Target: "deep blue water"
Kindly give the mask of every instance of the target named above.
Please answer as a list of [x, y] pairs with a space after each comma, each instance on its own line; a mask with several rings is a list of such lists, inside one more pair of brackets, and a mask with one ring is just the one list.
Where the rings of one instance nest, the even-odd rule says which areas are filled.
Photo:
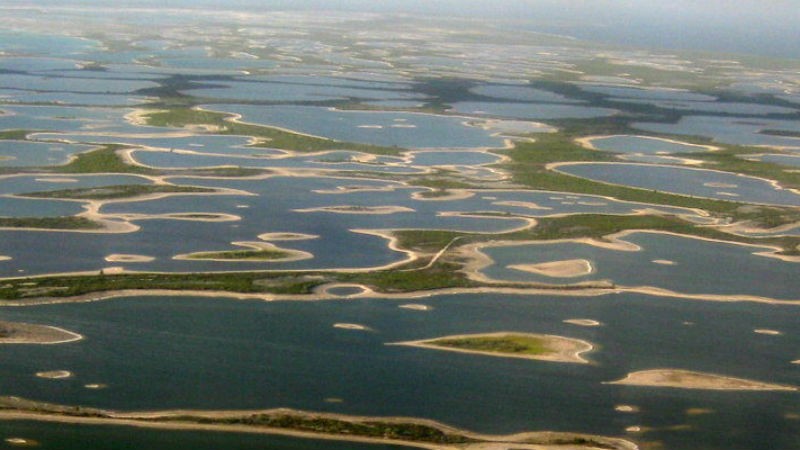
[[[792, 360], [797, 358], [799, 319], [792, 306], [698, 302], [634, 295], [615, 295], [596, 298], [492, 295], [436, 296], [413, 301], [434, 307], [425, 313], [397, 308], [409, 300], [349, 300], [311, 303], [242, 301], [202, 298], [129, 298], [89, 304], [54, 305], [4, 310], [4, 319], [55, 324], [85, 335], [85, 341], [59, 346], [0, 346], [2, 392], [36, 399], [124, 409], [199, 408], [265, 408], [282, 406], [354, 414], [426, 417], [478, 431], [498, 433], [548, 429], [622, 435], [626, 426], [637, 425], [656, 428], [642, 436], [642, 440], [663, 440], [669, 449], [750, 449], [755, 441], [768, 440], [772, 449], [793, 449], [799, 432], [784, 415], [798, 412], [797, 393], [741, 393], [630, 387], [601, 384], [635, 370], [674, 367], [797, 385], [800, 379]], [[385, 345], [397, 341], [503, 330], [557, 334], [591, 341], [599, 347], [588, 355], [593, 364], [581, 365], [496, 358]], [[34, 378], [35, 371], [69, 369], [76, 375], [67, 381]], [[588, 328], [562, 323], [569, 318], [592, 318], [605, 326]], [[333, 328], [334, 323], [357, 323], [372, 328], [366, 332]], [[618, 403], [641, 407], [639, 415], [613, 412]], [[784, 330], [782, 337], [753, 334], [754, 327]], [[688, 408], [708, 408], [712, 413], [699, 418], [687, 415]], [[687, 423], [702, 425], [686, 432], [666, 428]], [[107, 389], [87, 390], [83, 384], [104, 383]], [[332, 397], [343, 399], [339, 404], [324, 401]]]

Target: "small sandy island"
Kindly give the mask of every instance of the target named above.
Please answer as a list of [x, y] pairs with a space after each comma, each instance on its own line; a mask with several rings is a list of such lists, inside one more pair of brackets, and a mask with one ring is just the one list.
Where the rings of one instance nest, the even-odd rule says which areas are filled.
[[796, 387], [784, 385], [774, 384], [713, 374], [676, 369], [655, 369], [630, 373], [623, 379], [611, 382], [605, 384], [614, 384], [636, 386], [661, 387], [689, 389], [744, 391], [797, 391]]
[[556, 261], [533, 264], [520, 264], [506, 266], [510, 269], [527, 272], [539, 275], [556, 278], [570, 278], [584, 276], [590, 274], [594, 271], [590, 261], [583, 259], [573, 259], [571, 260]]
[[84, 338], [82, 335], [70, 331], [55, 327], [43, 325], [0, 321], [0, 344], [60, 344], [78, 341]]
[[258, 235], [258, 239], [265, 241], [295, 241], [316, 239], [320, 237], [318, 235], [301, 233], [285, 232], [271, 232], [269, 233], [263, 233]]
[[63, 379], [70, 378], [74, 375], [70, 371], [62, 370], [53, 370], [55, 371], [50, 371], [36, 372], [36, 376], [40, 378], [51, 379]]
[[377, 215], [387, 215], [408, 212], [414, 212], [414, 210], [410, 208], [402, 206], [393, 206], [389, 205], [385, 206], [367, 206], [344, 205], [340, 206], [331, 206], [311, 208], [301, 209], [295, 209], [294, 212], [324, 212], [342, 214], [354, 214]]
[[580, 326], [589, 327], [595, 327], [604, 325], [600, 322], [592, 319], [567, 319], [562, 322], [569, 324]]
[[651, 261], [651, 262], [655, 264], [672, 266], [677, 264], [675, 261], [662, 259], [656, 259]]
[[539, 334], [504, 332], [497, 333], [460, 335], [456, 335], [424, 340], [393, 343], [386, 345], [398, 345], [499, 357], [529, 359], [554, 362], [577, 363], [589, 363], [581, 355], [594, 349], [591, 343], [581, 340], [559, 336]]
[[0, 261], [7, 261], [12, 260], [12, 258], [8, 256], [4, 255], [0, 255]]
[[417, 311], [429, 311], [433, 309], [433, 308], [427, 305], [421, 304], [404, 304], [399, 306], [399, 308]]
[[17, 437], [4, 438], [4, 442], [12, 446], [19, 447], [34, 447], [39, 446], [39, 443], [35, 440]]
[[756, 329], [752, 331], [757, 334], [768, 335], [776, 336], [784, 334], [783, 333], [777, 330], [767, 329]]
[[615, 406], [615, 411], [619, 412], [628, 413], [636, 413], [640, 412], [640, 408], [636, 406], [632, 405], [623, 404]]
[[144, 255], [124, 254], [112, 254], [105, 257], [106, 262], [119, 262], [136, 263], [151, 262], [156, 258]]
[[349, 330], [364, 331], [368, 331], [371, 329], [368, 327], [363, 325], [350, 323], [337, 323], [332, 326], [335, 328]]

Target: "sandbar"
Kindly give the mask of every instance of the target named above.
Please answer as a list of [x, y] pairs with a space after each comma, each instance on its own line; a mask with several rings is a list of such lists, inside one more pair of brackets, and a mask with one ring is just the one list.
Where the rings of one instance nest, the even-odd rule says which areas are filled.
[[82, 335], [56, 327], [43, 325], [23, 323], [0, 321], [0, 344], [38, 344], [43, 345], [60, 344], [78, 341], [83, 339]]
[[7, 261], [12, 260], [12, 257], [4, 255], [0, 255], [0, 261]]
[[377, 215], [386, 215], [405, 212], [414, 212], [414, 210], [410, 208], [401, 206], [393, 206], [389, 205], [385, 206], [367, 206], [345, 205], [338, 206], [332, 206], [298, 209], [292, 210], [296, 212], [325, 212], [343, 214], [354, 214]]
[[316, 239], [320, 237], [318, 235], [301, 233], [285, 232], [271, 232], [267, 233], [263, 233], [258, 235], [258, 239], [265, 241], [292, 241], [307, 240]]
[[421, 304], [404, 304], [399, 306], [399, 308], [418, 311], [429, 311], [433, 309], [433, 308], [427, 305]]
[[[541, 334], [504, 332], [480, 334], [456, 335], [430, 339], [392, 343], [386, 345], [396, 345], [455, 352], [497, 357], [528, 359], [552, 362], [579, 363], [585, 364], [589, 362], [580, 355], [590, 351], [595, 347], [591, 343], [582, 340], [560, 336]], [[540, 341], [540, 345], [545, 348], [540, 352], [534, 353], [516, 353], [501, 351], [476, 350], [468, 348], [459, 348], [440, 343], [445, 341], [472, 340], [493, 340], [505, 338], [516, 338], [518, 337]]]
[[4, 442], [12, 446], [27, 447], [35, 447], [40, 445], [37, 441], [30, 439], [16, 437], [4, 438]]
[[366, 331], [370, 330], [370, 328], [366, 326], [358, 324], [348, 323], [337, 323], [332, 326], [335, 328], [349, 330], [362, 331]]
[[651, 261], [652, 263], [662, 265], [667, 265], [671, 266], [673, 265], [677, 265], [676, 261], [661, 259], [656, 259]]
[[758, 334], [767, 335], [774, 335], [772, 336], [782, 335], [783, 333], [779, 331], [775, 330], [767, 329], [753, 329], [754, 333]]
[[567, 319], [562, 322], [569, 324], [587, 327], [595, 327], [604, 325], [600, 322], [592, 319]]
[[55, 370], [53, 371], [47, 371], [37, 372], [35, 375], [40, 378], [51, 379], [63, 379], [70, 378], [74, 375], [70, 371], [62, 370]]
[[532, 264], [519, 264], [506, 266], [510, 269], [527, 272], [539, 275], [556, 278], [573, 278], [588, 275], [594, 272], [593, 266], [590, 261], [583, 259], [573, 259], [571, 260], [555, 261]]
[[507, 206], [512, 207], [523, 208], [533, 210], [553, 210], [549, 207], [544, 207], [537, 204], [533, 202], [523, 201], [517, 201], [509, 200], [507, 201], [496, 201], [491, 204], [498, 206]]
[[105, 261], [110, 262], [119, 262], [136, 263], [151, 262], [156, 258], [149, 256], [144, 255], [124, 254], [112, 254], [105, 257]]
[[689, 389], [738, 391], [797, 391], [796, 387], [792, 386], [768, 383], [757, 381], [714, 374], [677, 369], [653, 369], [630, 373], [623, 379], [604, 383], [611, 384], [650, 387], [659, 387]]
[[36, 183], [37, 182], [62, 183], [75, 183], [79, 181], [78, 179], [72, 178], [52, 177], [54, 178], [35, 178]]
[[615, 411], [619, 412], [628, 413], [636, 413], [640, 412], [640, 408], [636, 406], [632, 405], [621, 404], [614, 407]]

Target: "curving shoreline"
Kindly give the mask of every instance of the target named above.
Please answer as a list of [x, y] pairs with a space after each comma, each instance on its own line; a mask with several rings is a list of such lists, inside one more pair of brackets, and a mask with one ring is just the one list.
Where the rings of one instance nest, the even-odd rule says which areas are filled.
[[16, 397], [0, 397], [0, 420], [28, 420], [58, 423], [104, 425], [121, 425], [145, 428], [180, 430], [196, 430], [290, 436], [328, 440], [398, 445], [435, 450], [483, 450], [493, 448], [507, 448], [541, 450], [556, 450], [565, 448], [584, 449], [601, 448], [615, 450], [635, 450], [639, 448], [633, 442], [620, 438], [578, 433], [542, 431], [502, 435], [481, 434], [449, 426], [433, 420], [407, 417], [372, 417], [302, 411], [283, 408], [264, 410], [178, 410], [123, 412], [36, 402]]
[[0, 345], [5, 344], [30, 344], [49, 345], [69, 343], [79, 341], [85, 338], [81, 335], [58, 327], [44, 325], [15, 322], [0, 321]]

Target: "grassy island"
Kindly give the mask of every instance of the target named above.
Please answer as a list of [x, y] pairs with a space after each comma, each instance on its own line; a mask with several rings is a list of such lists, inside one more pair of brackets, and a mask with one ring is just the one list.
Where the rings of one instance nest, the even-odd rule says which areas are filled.
[[70, 189], [25, 193], [18, 195], [23, 197], [60, 199], [93, 200], [111, 200], [158, 194], [199, 193], [209, 193], [216, 192], [216, 189], [188, 186], [163, 185], [113, 185], [107, 186], [88, 188]]
[[536, 334], [501, 332], [501, 333], [461, 335], [418, 341], [403, 342], [396, 344], [416, 347], [478, 354], [490, 356], [532, 359], [557, 362], [588, 363], [580, 354], [593, 350], [593, 345], [585, 341], [559, 336]]

